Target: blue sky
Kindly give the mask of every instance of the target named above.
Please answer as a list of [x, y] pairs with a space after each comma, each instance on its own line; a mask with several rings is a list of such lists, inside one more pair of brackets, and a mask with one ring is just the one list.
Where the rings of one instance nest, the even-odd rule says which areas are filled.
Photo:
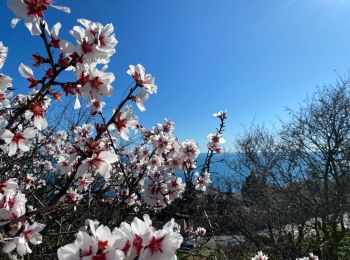
[[[151, 96], [146, 105], [147, 111], [143, 113], [137, 111], [142, 124], [149, 127], [166, 117], [174, 120], [176, 124], [176, 133], [180, 139], [197, 139], [201, 146], [205, 146], [207, 134], [213, 131], [217, 123], [211, 114], [227, 108], [229, 115], [225, 137], [229, 147], [233, 140], [245, 127], [249, 127], [252, 122], [278, 126], [279, 118], [286, 119], [285, 107], [295, 108], [319, 85], [334, 83], [338, 73], [342, 74], [347, 73], [350, 67], [350, 1], [342, 0], [198, 0], [139, 0], [135, 1], [119, 0], [57, 0], [55, 4], [71, 6], [72, 13], [68, 15], [55, 10], [47, 12], [47, 20], [51, 26], [59, 20], [63, 25], [62, 32], [67, 31], [74, 25], [77, 18], [84, 18], [105, 23], [113, 22], [118, 40], [117, 52], [112, 59], [109, 69], [116, 74], [115, 94], [107, 100], [109, 110], [117, 104], [131, 80], [126, 73], [129, 64], [143, 63], [149, 73], [155, 76], [159, 89], [158, 94]], [[1, 0], [0, 5], [0, 40], [10, 47], [9, 59], [2, 71], [15, 79], [15, 86], [24, 90], [26, 85], [18, 74], [17, 69], [20, 62], [31, 64], [31, 53], [43, 50], [40, 39], [29, 35], [22, 23], [13, 31], [9, 26], [12, 14], [6, 7], [6, 0]]]

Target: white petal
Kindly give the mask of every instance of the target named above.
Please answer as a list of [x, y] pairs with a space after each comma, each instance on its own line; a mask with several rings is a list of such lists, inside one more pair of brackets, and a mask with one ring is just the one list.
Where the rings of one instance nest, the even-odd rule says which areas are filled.
[[77, 19], [77, 22], [88, 28], [89, 28], [89, 26], [92, 22], [89, 20], [82, 18], [81, 19]]
[[11, 21], [11, 28], [15, 28], [18, 23], [21, 19], [22, 18], [13, 18]]
[[17, 149], [18, 148], [16, 143], [12, 142], [10, 143], [8, 149], [9, 147], [9, 151], [8, 155], [11, 156], [13, 156], [15, 153], [16, 155]]
[[106, 178], [109, 178], [110, 175], [109, 174], [110, 165], [106, 162], [102, 162], [96, 170], [100, 175]]
[[34, 138], [37, 132], [34, 128], [30, 127], [28, 128], [26, 128], [23, 132], [23, 134], [26, 139], [30, 139]]
[[99, 158], [100, 158], [109, 163], [110, 164], [118, 161], [119, 157], [116, 154], [109, 151], [104, 151], [99, 154]]
[[10, 10], [14, 12], [14, 13], [17, 17], [22, 18], [26, 17], [27, 13], [27, 11], [25, 3], [23, 1], [13, 0], [8, 0], [7, 3], [8, 6]]
[[18, 241], [17, 248], [17, 253], [22, 256], [28, 254], [26, 253], [31, 253], [31, 251], [27, 243], [24, 238], [22, 238], [20, 237]]
[[62, 26], [61, 23], [60, 24], [59, 22], [55, 24], [51, 30], [51, 34], [55, 37], [58, 37], [59, 32]]
[[40, 19], [36, 20], [32, 21], [33, 20], [28, 21], [26, 20], [24, 24], [25, 24], [25, 25], [29, 30], [33, 36], [36, 35], [40, 35], [41, 33], [40, 23]]
[[22, 63], [21, 63], [19, 67], [19, 71], [22, 76], [23, 77], [27, 79], [28, 78], [34, 77], [33, 76], [33, 72], [31, 68], [27, 66]]
[[73, 53], [75, 49], [73, 45], [73, 44], [68, 41], [64, 40], [62, 40], [59, 42], [60, 50], [64, 53]]
[[34, 117], [34, 125], [38, 130], [42, 130], [46, 129], [46, 128], [48, 125], [48, 123], [46, 119], [42, 117]]
[[0, 137], [1, 139], [5, 141], [5, 143], [9, 144], [11, 142], [14, 135], [12, 132], [6, 129]]
[[21, 151], [26, 152], [30, 150], [29, 147], [30, 147], [30, 143], [26, 140], [23, 140], [18, 143], [18, 147]]
[[126, 127], [124, 128], [120, 131], [120, 135], [124, 140], [128, 141], [129, 139], [129, 129]]
[[74, 105], [74, 109], [78, 109], [82, 107], [81, 106], [79, 99], [79, 97], [77, 94], [76, 97]]
[[69, 7], [60, 6], [52, 5], [50, 6], [66, 13], [70, 13], [71, 11]]
[[19, 238], [14, 238], [16, 239], [12, 240], [6, 244], [4, 245], [3, 250], [4, 253], [9, 253], [13, 251], [16, 247], [16, 243], [18, 239]]

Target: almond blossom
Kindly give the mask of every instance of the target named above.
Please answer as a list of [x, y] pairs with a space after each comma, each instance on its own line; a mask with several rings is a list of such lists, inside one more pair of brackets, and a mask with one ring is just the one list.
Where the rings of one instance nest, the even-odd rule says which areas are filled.
[[92, 99], [90, 104], [87, 106], [90, 110], [90, 114], [93, 115], [95, 115], [102, 112], [102, 108], [104, 107], [106, 103], [102, 101], [99, 101], [95, 99]]
[[66, 204], [71, 203], [78, 205], [83, 197], [76, 189], [70, 188], [60, 200], [61, 201]]
[[[153, 231], [152, 229], [145, 232], [142, 241], [142, 247], [140, 251], [140, 254], [138, 259], [143, 260], [151, 259], [160, 260], [173, 259], [173, 260], [177, 259], [175, 253], [180, 246], [183, 240], [182, 236], [178, 232], [174, 232], [175, 222], [172, 218], [172, 220], [165, 224], [161, 230]], [[140, 226], [137, 228], [140, 229]]]
[[268, 260], [268, 256], [263, 254], [262, 250], [261, 252], [260, 250], [257, 255], [252, 258], [252, 260]]
[[[49, 233], [58, 231], [69, 232], [78, 226], [82, 216], [95, 216], [99, 213], [112, 213], [101, 216], [104, 223], [114, 223], [127, 219], [129, 212], [157, 212], [165, 208], [195, 187], [203, 191], [210, 182], [210, 174], [205, 172], [200, 175], [194, 175], [199, 149], [197, 142], [188, 140], [181, 143], [173, 133], [175, 124], [170, 120], [157, 124], [149, 130], [142, 126], [131, 105], [137, 106], [142, 113], [146, 109], [144, 104], [150, 94], [155, 94], [158, 88], [152, 75], [146, 73], [142, 65], [131, 65], [127, 73], [133, 78], [135, 85], [130, 87], [130, 94], [116, 106], [111, 119], [102, 114], [102, 109], [105, 105], [104, 98], [113, 95], [114, 74], [106, 71], [112, 56], [116, 51], [117, 41], [112, 24], [103, 24], [83, 19], [70, 32], [76, 41], [71, 43], [59, 35], [62, 25], [57, 22], [50, 30], [44, 19], [45, 11], [52, 7], [68, 12], [70, 8], [54, 6], [52, 0], [7, 0], [8, 5], [16, 17], [11, 21], [14, 27], [21, 18], [33, 35], [41, 35], [46, 54], [33, 53], [35, 76], [31, 67], [21, 63], [18, 69], [32, 90], [27, 94], [12, 94], [12, 78], [0, 73], [0, 134], [3, 165], [0, 186], [0, 224], [4, 226], [2, 234], [3, 249], [5, 253], [17, 252], [18, 257], [31, 253], [31, 246], [46, 242], [37, 252], [45, 253], [49, 237], [45, 242], [40, 233], [46, 225], [35, 222], [37, 218], [50, 224]], [[120, 226], [113, 229], [96, 221], [88, 220], [85, 226], [78, 231], [75, 241], [58, 249], [57, 254], [59, 259], [159, 259], [176, 259], [176, 250], [180, 248], [183, 239], [175, 222], [171, 220], [158, 230], [153, 227], [150, 217], [146, 214], [140, 219], [135, 217], [131, 223], [122, 222]], [[56, 102], [52, 102], [59, 108], [64, 101], [71, 102], [76, 110], [81, 107], [80, 101], [88, 104], [90, 115], [78, 112], [76, 122], [75, 113], [67, 120], [53, 107], [53, 116], [48, 115], [52, 97]], [[0, 41], [0, 69], [6, 59], [7, 49]], [[109, 219], [116, 211], [123, 210], [120, 220]], [[177, 176], [178, 171], [185, 171], [186, 181]], [[217, 142], [211, 137], [213, 144], [207, 147], [217, 150]], [[68, 80], [65, 74], [68, 70], [73, 72], [73, 78]], [[187, 185], [194, 177], [195, 185]], [[137, 142], [126, 142], [134, 137]], [[202, 229], [197, 233], [205, 234]]]
[[185, 140], [181, 145], [181, 152], [185, 158], [186, 159], [192, 160], [196, 159], [200, 152], [197, 144], [192, 140]]
[[101, 100], [102, 97], [107, 96], [111, 96], [112, 92], [113, 92], [113, 88], [111, 84], [114, 82], [115, 78], [113, 73], [108, 72], [108, 73], [99, 70], [94, 66], [87, 65], [83, 66], [79, 66], [76, 75], [79, 80], [79, 84], [81, 85], [80, 90], [81, 95], [90, 100], [96, 99], [97, 100]]
[[8, 156], [12, 156], [16, 153], [18, 149], [22, 151], [22, 152], [26, 152], [30, 150], [31, 143], [28, 141], [36, 136], [36, 132], [34, 128], [27, 128], [22, 132], [12, 133], [12, 132], [6, 129], [2, 134], [0, 137], [8, 146]]
[[218, 119], [225, 120], [227, 117], [227, 111], [225, 110], [221, 111], [218, 112], [213, 114], [213, 117], [220, 118]]
[[206, 229], [202, 227], [199, 227], [194, 231], [196, 235], [196, 237], [203, 237], [206, 233]]
[[29, 110], [26, 110], [25, 115], [26, 118], [29, 119], [33, 119], [33, 123], [35, 127], [39, 130], [44, 130], [48, 125], [48, 123], [45, 117], [44, 117], [48, 107], [48, 105], [50, 102], [51, 101], [47, 99], [44, 101], [32, 103], [29, 107]]
[[125, 140], [129, 140], [130, 133], [129, 128], [135, 129], [135, 133], [137, 131], [138, 121], [138, 119], [133, 113], [132, 107], [128, 105], [129, 106], [126, 106], [122, 112], [117, 114], [114, 118], [113, 122], [109, 127], [110, 130], [115, 130], [115, 136], [118, 137], [119, 135]]
[[55, 48], [59, 49], [60, 47], [60, 39], [58, 37], [59, 32], [62, 26], [59, 22], [55, 24], [52, 28], [50, 32], [50, 45]]
[[220, 145], [224, 143], [225, 143], [225, 139], [218, 133], [214, 134], [209, 134], [208, 137], [208, 141], [207, 146], [209, 150], [214, 151], [217, 153], [221, 153], [221, 149]]
[[23, 77], [30, 83], [29, 88], [37, 88], [39, 84], [39, 81], [34, 78], [34, 74], [31, 68], [26, 65], [25, 66], [22, 62], [19, 67], [19, 71], [22, 77]]
[[195, 189], [197, 190], [206, 191], [207, 186], [211, 183], [210, 177], [210, 173], [206, 172], [202, 173], [204, 174], [195, 173], [194, 180]]
[[59, 260], [69, 260], [92, 259], [96, 259], [115, 260], [124, 259], [122, 251], [114, 247], [114, 242], [118, 237], [111, 236], [111, 232], [108, 227], [101, 225], [93, 233], [89, 233], [84, 231], [79, 231], [76, 238], [75, 242], [62, 247], [58, 249], [57, 254]]
[[86, 173], [88, 174], [83, 174], [78, 180], [78, 190], [80, 191], [84, 191], [82, 190], [86, 191], [91, 184], [93, 183], [94, 179], [91, 175], [92, 174]]
[[70, 13], [70, 9], [67, 7], [53, 5], [53, 2], [50, 0], [7, 0], [7, 4], [10, 10], [14, 13], [16, 17], [12, 19], [11, 23], [11, 27], [14, 28], [21, 19], [24, 19], [24, 25], [28, 28], [32, 35], [40, 35], [41, 33], [40, 24], [43, 20], [44, 16], [44, 12], [50, 7], [58, 9], [67, 13]]
[[145, 72], [145, 68], [140, 64], [135, 65], [129, 65], [129, 69], [127, 72], [135, 81], [137, 86], [141, 87], [148, 92], [148, 93], [153, 94], [157, 93], [158, 86], [155, 83], [155, 78], [150, 74], [146, 74]]
[[[0, 215], [1, 223], [12, 220], [25, 214], [26, 212], [26, 204], [27, 200], [25, 196], [21, 191], [17, 190], [18, 184], [16, 179], [10, 179], [0, 184], [1, 189], [0, 189], [3, 193], [0, 192]], [[21, 228], [21, 224], [13, 227], [13, 228], [9, 233], [13, 235], [17, 234], [18, 230]]]
[[119, 157], [115, 154], [109, 151], [103, 151], [90, 158], [85, 160], [78, 169], [78, 176], [80, 176], [87, 172], [88, 170], [92, 170], [104, 177], [109, 179], [109, 173], [112, 168], [112, 164], [118, 161]]
[[100, 23], [96, 23], [85, 19], [78, 19], [78, 22], [85, 27], [77, 26], [73, 27], [73, 30], [70, 31], [71, 35], [75, 38], [77, 42], [77, 46], [75, 46], [71, 43], [64, 40], [60, 42], [60, 48], [62, 52], [66, 55], [71, 56], [75, 54], [81, 58], [81, 63], [90, 64], [105, 64], [109, 63], [109, 59], [115, 52], [115, 47], [117, 43], [114, 33], [114, 28], [112, 24], [108, 24], [105, 26]]
[[138, 94], [131, 99], [136, 103], [137, 106], [140, 110], [142, 112], [146, 111], [146, 109], [143, 103], [148, 99], [148, 93], [145, 91], [139, 91], [141, 92], [137, 93]]
[[17, 182], [15, 178], [11, 178], [4, 182], [0, 183], [0, 191], [4, 191], [6, 195], [7, 194], [15, 194], [17, 190], [18, 186]]
[[13, 251], [15, 248], [17, 251], [18, 255], [23, 256], [27, 254], [32, 252], [29, 246], [28, 241], [33, 245], [37, 245], [42, 243], [42, 237], [40, 233], [38, 232], [40, 232], [44, 229], [45, 225], [35, 222], [33, 225], [25, 224], [24, 230], [20, 233], [20, 235], [15, 237], [9, 242], [4, 245], [3, 250], [4, 253], [9, 253]]

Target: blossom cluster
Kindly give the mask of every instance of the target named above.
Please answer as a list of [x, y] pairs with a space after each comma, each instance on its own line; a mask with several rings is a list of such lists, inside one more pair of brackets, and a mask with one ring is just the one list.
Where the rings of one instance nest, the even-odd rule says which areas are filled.
[[199, 227], [195, 229], [192, 227], [188, 227], [185, 232], [188, 238], [192, 239], [193, 238], [195, 239], [205, 236], [206, 232], [206, 229], [203, 227]]
[[[31, 250], [29, 246], [29, 242], [34, 245], [42, 244], [42, 237], [39, 232], [44, 229], [45, 225], [36, 222], [30, 223], [25, 220], [19, 222], [14, 225], [10, 225], [8, 230], [3, 234], [7, 241], [3, 247], [3, 252], [9, 253], [16, 249], [16, 252], [21, 256], [31, 253]], [[0, 224], [5, 225], [16, 219], [22, 217], [26, 212], [26, 204], [27, 200], [24, 194], [18, 189], [18, 185], [16, 179], [12, 178], [0, 184], [0, 191], [1, 189], [0, 198]]]
[[97, 221], [87, 220], [85, 225], [78, 233], [75, 241], [58, 249], [58, 256], [59, 260], [100, 259], [110, 260], [127, 259], [138, 259], [142, 260], [151, 259], [156, 259], [160, 260], [164, 259], [176, 259], [175, 251], [180, 247], [183, 240], [182, 236], [177, 232], [175, 223], [173, 219], [164, 225], [162, 229], [157, 230], [152, 226], [152, 222], [148, 215], [144, 215], [142, 220], [135, 217], [131, 224], [125, 222], [121, 223], [120, 228], [114, 228], [111, 232], [110, 228], [101, 224]]
[[[54, 8], [69, 13], [69, 8], [54, 5], [52, 0], [7, 0], [8, 6], [15, 16], [11, 23], [14, 28], [21, 19], [33, 36], [39, 36], [43, 42], [47, 54], [32, 53], [33, 65], [19, 63], [18, 72], [25, 80], [28, 94], [13, 94], [12, 78], [0, 72], [0, 154], [2, 162], [0, 184], [0, 225], [3, 229], [4, 244], [2, 249], [6, 254], [15, 251], [21, 256], [31, 253], [29, 244], [38, 245], [43, 242], [42, 235], [49, 229], [54, 230], [58, 222], [59, 230], [70, 221], [62, 209], [69, 205], [77, 215], [90, 214], [90, 207], [122, 210], [126, 212], [158, 212], [180, 199], [192, 188], [205, 191], [211, 182], [209, 164], [214, 153], [221, 153], [221, 146], [224, 142], [222, 136], [226, 112], [214, 114], [221, 121], [217, 132], [209, 135], [206, 168], [197, 169], [197, 162], [200, 151], [198, 144], [193, 140], [180, 141], [174, 134], [174, 122], [168, 119], [150, 129], [144, 128], [134, 110], [136, 106], [143, 113], [146, 109], [145, 103], [149, 96], [158, 92], [154, 77], [140, 64], [130, 65], [126, 72], [132, 82], [128, 95], [114, 108], [109, 121], [103, 113], [105, 99], [113, 94], [113, 85], [116, 79], [114, 73], [107, 71], [110, 60], [116, 52], [117, 41], [112, 24], [104, 24], [78, 18], [79, 25], [68, 31], [74, 40], [63, 39], [60, 35], [62, 24], [56, 23], [51, 27], [44, 19], [47, 10]], [[142, 221], [136, 217], [130, 225], [124, 222], [119, 227], [112, 230], [96, 221], [87, 220], [85, 228], [79, 230], [75, 242], [59, 248], [57, 256], [61, 259], [175, 259], [175, 251], [181, 246], [182, 240], [173, 219], [158, 230], [154, 228], [147, 214]], [[77, 123], [68, 121], [62, 124], [56, 123], [61, 116], [52, 111], [66, 100], [69, 108], [89, 111], [89, 115]], [[9, 49], [0, 41], [0, 69], [4, 66]], [[205, 229], [195, 230], [196, 236], [205, 235]], [[60, 217], [62, 222], [54, 221], [53, 211]], [[39, 223], [34, 220], [46, 223], [55, 223], [51, 226]]]

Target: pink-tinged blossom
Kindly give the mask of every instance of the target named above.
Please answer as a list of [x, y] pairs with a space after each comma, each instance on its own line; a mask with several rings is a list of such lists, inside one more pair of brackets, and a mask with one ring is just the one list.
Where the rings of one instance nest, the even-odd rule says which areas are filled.
[[259, 251], [258, 254], [253, 257], [252, 260], [268, 260], [268, 256], [263, 254], [263, 252], [261, 251]]
[[34, 78], [34, 74], [31, 68], [26, 65], [25, 66], [22, 62], [19, 67], [19, 71], [22, 77], [23, 77], [30, 83], [29, 88], [37, 88], [39, 84], [39, 81]]
[[8, 52], [8, 48], [6, 46], [5, 47], [1, 41], [0, 44], [0, 69], [2, 68], [6, 60]]
[[132, 195], [127, 195], [126, 203], [130, 206], [134, 205], [138, 197], [135, 193], [130, 194]]
[[[116, 39], [114, 32], [114, 28], [113, 24], [108, 24], [104, 26], [100, 23], [93, 22], [85, 19], [78, 19], [78, 22], [85, 27], [85, 33], [81, 34], [81, 27], [76, 27], [73, 29], [73, 34], [79, 42], [84, 42], [85, 39], [87, 41], [85, 42], [91, 46], [93, 50], [92, 53], [96, 52], [97, 56], [91, 59], [99, 63], [105, 64], [109, 63], [109, 57], [115, 53], [115, 47], [118, 42]], [[83, 45], [81, 45], [82, 50], [84, 54], [86, 54]], [[79, 33], [79, 36], [75, 36], [75, 33]], [[74, 31], [74, 29], [78, 29], [78, 32]], [[83, 34], [85, 38], [81, 37]]]
[[84, 19], [78, 19], [79, 23], [84, 26], [84, 28], [80, 26], [74, 26], [70, 33], [75, 38], [77, 42], [77, 46], [75, 46], [71, 43], [67, 41], [61, 41], [60, 46], [61, 50], [64, 54], [72, 57], [77, 55], [79, 63], [98, 64], [105, 64], [109, 63], [110, 58], [115, 52], [115, 47], [117, 43], [114, 33], [114, 28], [112, 24], [102, 25], [101, 23], [97, 23]]
[[[4, 194], [0, 193], [0, 217], [1, 221], [13, 220], [25, 214], [26, 212], [26, 204], [27, 200], [24, 194], [19, 191], [14, 192], [16, 193], [9, 192], [5, 192]], [[14, 230], [14, 234], [18, 233]]]
[[92, 99], [90, 103], [87, 107], [89, 108], [90, 112], [91, 115], [95, 115], [102, 112], [102, 108], [104, 107], [106, 103], [102, 101], [99, 101], [95, 99]]
[[129, 140], [130, 133], [129, 128], [133, 128], [136, 132], [138, 128], [138, 119], [133, 113], [132, 107], [128, 105], [129, 106], [126, 106], [122, 112], [117, 114], [114, 118], [113, 122], [109, 127], [110, 130], [115, 130], [115, 133], [114, 131], [116, 137], [120, 136], [121, 137], [125, 140]]
[[197, 237], [203, 237], [206, 233], [206, 229], [202, 227], [198, 227], [195, 231], [196, 238]]
[[190, 140], [187, 140], [182, 143], [180, 148], [180, 152], [182, 155], [184, 160], [188, 160], [193, 161], [198, 157], [200, 151], [198, 146], [194, 141]]
[[29, 189], [31, 186], [32, 188], [32, 186], [37, 179], [37, 177], [36, 177], [32, 174], [28, 173], [28, 175], [27, 173], [24, 181], [25, 183], [25, 189]]
[[219, 113], [214, 113], [213, 116], [214, 117], [218, 118], [222, 120], [225, 120], [227, 117], [227, 111], [225, 110], [221, 111], [217, 112]]
[[215, 151], [216, 153], [220, 154], [222, 150], [221, 148], [221, 144], [225, 143], [225, 139], [218, 133], [214, 134], [210, 134], [208, 135], [208, 139], [207, 148], [212, 151]]
[[81, 231], [79, 231], [75, 240], [74, 243], [68, 244], [58, 249], [57, 253], [58, 257], [59, 260], [78, 260], [83, 259], [84, 256], [87, 259], [92, 259], [92, 253], [93, 255], [92, 249], [93, 239], [88, 233]]
[[81, 140], [81, 139], [89, 137], [91, 135], [94, 128], [93, 125], [84, 123], [82, 126], [78, 126], [74, 127], [73, 134], [74, 132], [75, 140], [77, 141]]
[[86, 173], [88, 174], [84, 174], [80, 177], [79, 178], [77, 182], [79, 192], [80, 191], [84, 191], [88, 190], [89, 187], [94, 180], [94, 178], [90, 175], [92, 174]]
[[143, 103], [148, 99], [148, 93], [145, 91], [143, 90], [138, 93], [136, 93], [138, 94], [131, 99], [136, 103], [137, 106], [140, 110], [142, 112], [146, 111], [146, 109]]
[[172, 201], [177, 198], [180, 198], [185, 190], [185, 185], [182, 181], [182, 179], [175, 176], [172, 176], [168, 184], [169, 200]]
[[124, 255], [122, 251], [116, 248], [116, 241], [123, 238], [119, 236], [111, 233], [110, 229], [107, 226], [101, 225], [97, 227], [93, 226], [89, 233], [85, 231], [79, 231], [75, 240], [74, 243], [68, 244], [58, 249], [57, 254], [59, 260], [78, 260], [82, 259], [103, 260], [120, 260], [124, 259]]
[[96, 155], [83, 161], [83, 163], [79, 166], [77, 176], [81, 176], [85, 173], [86, 173], [90, 170], [92, 170], [101, 175], [101, 176], [106, 178], [106, 179], [110, 177], [110, 172], [112, 168], [112, 164], [118, 161], [120, 159], [119, 158], [116, 154], [109, 151], [102, 151]]
[[80, 201], [83, 197], [83, 195], [79, 194], [79, 193], [76, 189], [70, 188], [66, 193], [60, 200], [61, 201], [66, 204], [71, 203], [76, 204], [76, 205], [80, 204]]
[[37, 245], [42, 243], [42, 235], [38, 232], [40, 232], [44, 229], [45, 225], [35, 222], [32, 225], [26, 224], [24, 229], [20, 234], [20, 235], [14, 238], [10, 241], [4, 245], [3, 250], [4, 253], [11, 253], [15, 248], [18, 254], [18, 255], [23, 256], [32, 252], [29, 246], [28, 241], [33, 245]]
[[3, 192], [8, 195], [12, 195], [16, 193], [18, 187], [17, 180], [15, 178], [11, 178], [4, 182], [0, 183], [0, 191], [4, 191]]
[[80, 91], [81, 95], [90, 100], [94, 99], [99, 100], [106, 96], [111, 96], [112, 92], [113, 92], [113, 88], [111, 84], [114, 82], [115, 78], [114, 74], [110, 72], [104, 72], [99, 70], [94, 66], [90, 66], [86, 65], [84, 66], [79, 66], [76, 75], [79, 81], [80, 86], [81, 84]]
[[139, 225], [142, 223], [139, 223], [138, 228], [146, 229], [145, 233], [142, 237], [142, 247], [138, 259], [143, 260], [151, 259], [158, 260], [166, 260], [168, 259], [173, 260], [177, 259], [175, 254], [177, 249], [180, 248], [183, 238], [178, 232], [174, 232], [175, 224], [174, 219], [165, 224], [162, 229], [156, 231], [150, 226], [149, 221], [147, 224], [148, 215], [144, 215], [145, 220], [144, 225]]
[[55, 48], [59, 49], [60, 47], [60, 39], [58, 37], [59, 32], [62, 26], [61, 23], [56, 23], [52, 28], [50, 32], [50, 45]]
[[153, 94], [157, 93], [158, 86], [155, 83], [155, 78], [150, 74], [146, 74], [145, 72], [145, 68], [140, 64], [135, 65], [129, 65], [129, 70], [126, 72], [134, 79], [137, 86], [141, 87], [148, 92], [148, 93]]
[[168, 185], [166, 181], [165, 176], [159, 172], [154, 173], [156, 174], [151, 174], [147, 180], [145, 187], [144, 185], [143, 200], [144, 202], [155, 209], [159, 209], [164, 208], [170, 203], [169, 199], [168, 190]]
[[24, 24], [30, 31], [32, 35], [40, 35], [41, 31], [40, 27], [40, 23], [45, 21], [41, 20], [44, 18], [44, 12], [50, 7], [52, 7], [70, 14], [70, 9], [67, 7], [53, 5], [53, 2], [50, 0], [7, 0], [7, 4], [10, 10], [14, 13], [16, 17], [12, 19], [11, 23], [11, 27], [14, 28], [21, 19], [24, 19]]
[[32, 119], [35, 127], [40, 131], [46, 129], [48, 125], [48, 123], [45, 117], [45, 114], [47, 110], [48, 104], [48, 102], [40, 101], [42, 102], [37, 102], [30, 104], [29, 109], [30, 110], [26, 110], [25, 115], [26, 118], [28, 119]]
[[180, 246], [183, 240], [182, 236], [178, 233], [178, 229], [173, 219], [167, 223], [159, 230], [155, 230], [148, 215], [144, 215], [143, 220], [136, 218], [129, 224], [125, 222], [121, 223], [120, 227], [114, 229], [112, 233], [107, 226], [101, 225], [96, 221], [86, 220], [86, 226], [79, 231], [75, 241], [58, 249], [57, 254], [59, 260], [99, 259], [110, 260], [126, 259], [129, 260], [136, 259], [176, 260], [176, 251]]
[[22, 132], [12, 133], [12, 132], [6, 129], [2, 134], [0, 137], [8, 146], [8, 156], [12, 156], [16, 153], [18, 149], [23, 152], [28, 152], [32, 144], [28, 141], [36, 136], [36, 132], [34, 128], [27, 128]]
[[131, 249], [131, 255], [140, 256], [141, 253], [146, 245], [148, 239], [153, 230], [152, 223], [151, 219], [150, 219], [149, 215], [145, 214], [144, 216], [143, 214], [143, 220], [140, 219], [136, 217], [133, 220], [130, 226], [130, 230], [132, 238]]
[[202, 173], [204, 174], [195, 173], [194, 180], [195, 189], [197, 190], [206, 191], [207, 186], [211, 183], [210, 177], [210, 173], [206, 172]]

